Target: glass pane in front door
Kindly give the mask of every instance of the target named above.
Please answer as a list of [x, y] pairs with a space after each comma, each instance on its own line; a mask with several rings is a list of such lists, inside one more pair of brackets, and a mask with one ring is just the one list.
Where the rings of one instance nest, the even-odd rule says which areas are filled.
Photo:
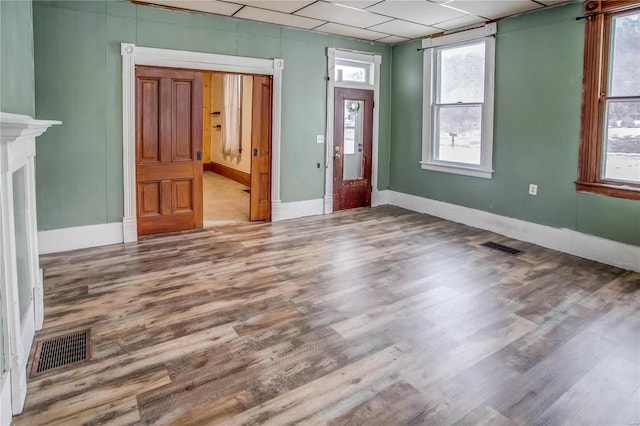
[[363, 118], [364, 102], [361, 100], [352, 100], [346, 99], [344, 102], [344, 141], [343, 180], [348, 180], [361, 179], [363, 175]]

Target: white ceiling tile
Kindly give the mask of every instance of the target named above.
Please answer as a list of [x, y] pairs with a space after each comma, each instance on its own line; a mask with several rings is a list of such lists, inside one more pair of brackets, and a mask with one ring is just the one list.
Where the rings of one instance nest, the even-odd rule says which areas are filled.
[[329, 33], [343, 36], [357, 38], [367, 40], [376, 40], [387, 37], [389, 35], [364, 29], [351, 27], [343, 25], [332, 23], [327, 23], [315, 29], [317, 31]]
[[475, 24], [479, 24], [484, 23], [487, 19], [473, 15], [465, 15], [465, 16], [442, 22], [434, 25], [434, 26], [443, 30], [450, 30], [457, 29], [469, 26]]
[[548, 6], [553, 6], [570, 2], [570, 0], [535, 0], [538, 1], [540, 3], [542, 3]]
[[366, 10], [369, 11], [425, 25], [429, 25], [459, 17], [464, 16], [465, 13], [425, 0], [385, 0], [384, 2], [374, 5]]
[[163, 6], [189, 10], [200, 11], [204, 12], [230, 16], [240, 9], [241, 6], [235, 4], [214, 0], [207, 1], [191, 0], [139, 0], [142, 2]]
[[371, 27], [367, 28], [369, 29], [407, 38], [417, 38], [436, 33], [441, 32], [441, 30], [436, 28], [399, 20], [395, 20]]
[[312, 29], [326, 22], [300, 16], [255, 8], [247, 6], [234, 15], [234, 17], [252, 20], [256, 21], [267, 22], [282, 25], [307, 29]]
[[403, 37], [395, 36], [390, 36], [375, 41], [388, 44], [395, 44], [399, 43], [410, 40], [408, 39]]
[[244, 5], [286, 13], [292, 13], [300, 9], [313, 3], [315, 0], [228, 0], [232, 2]]
[[444, 7], [452, 7], [476, 15], [491, 19], [496, 19], [515, 14], [537, 9], [543, 6], [530, 0], [454, 0], [448, 3]]
[[382, 0], [327, 0], [327, 1], [338, 4], [359, 9], [364, 9], [375, 4], [380, 2]]
[[359, 10], [331, 3], [317, 2], [297, 12], [296, 15], [304, 16], [312, 18], [362, 28], [372, 26], [390, 20], [390, 18]]

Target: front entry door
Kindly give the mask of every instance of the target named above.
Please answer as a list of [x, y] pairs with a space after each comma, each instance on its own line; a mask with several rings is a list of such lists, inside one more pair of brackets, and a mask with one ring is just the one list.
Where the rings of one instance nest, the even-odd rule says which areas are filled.
[[254, 75], [253, 80], [252, 121], [251, 153], [250, 221], [271, 220], [271, 186], [270, 182], [271, 160], [271, 133], [272, 112], [271, 108], [272, 102], [271, 94], [272, 88], [272, 79], [268, 76]]
[[359, 89], [335, 88], [334, 118], [333, 211], [359, 207], [367, 207], [371, 205], [372, 136], [373, 122], [373, 91]]
[[138, 66], [136, 70], [136, 166], [137, 198], [137, 222], [138, 236], [201, 228], [203, 224], [202, 211], [203, 192], [202, 173], [202, 107], [203, 85], [201, 72]]

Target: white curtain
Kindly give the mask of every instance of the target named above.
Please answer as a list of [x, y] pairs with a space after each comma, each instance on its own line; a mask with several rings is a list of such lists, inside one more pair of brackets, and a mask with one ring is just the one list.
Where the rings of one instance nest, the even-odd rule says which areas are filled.
[[240, 157], [241, 115], [241, 82], [242, 76], [238, 75], [224, 74], [223, 85], [224, 90], [223, 99], [224, 104], [223, 111], [222, 139], [223, 153], [225, 156]]

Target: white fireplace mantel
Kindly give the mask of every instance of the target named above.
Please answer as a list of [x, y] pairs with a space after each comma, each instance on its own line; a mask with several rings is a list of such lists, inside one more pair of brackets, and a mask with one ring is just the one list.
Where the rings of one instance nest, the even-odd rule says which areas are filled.
[[[0, 353], [4, 366], [0, 371], [0, 424], [10, 424], [12, 414], [19, 414], [22, 410], [26, 393], [27, 362], [35, 331], [41, 328], [43, 323], [43, 296], [42, 275], [39, 265], [38, 255], [35, 187], [35, 165], [34, 160], [36, 152], [35, 138], [45, 132], [48, 128], [62, 122], [49, 120], [38, 120], [28, 116], [0, 112], [0, 311], [2, 327], [2, 343]], [[21, 247], [27, 247], [22, 252], [21, 260], [25, 266], [20, 273], [18, 266], [17, 230], [16, 223], [20, 224]], [[23, 290], [23, 299], [28, 301], [28, 307], [20, 312], [19, 288]], [[28, 300], [24, 295], [26, 290], [32, 299]], [[14, 183], [15, 175], [20, 178]]]

